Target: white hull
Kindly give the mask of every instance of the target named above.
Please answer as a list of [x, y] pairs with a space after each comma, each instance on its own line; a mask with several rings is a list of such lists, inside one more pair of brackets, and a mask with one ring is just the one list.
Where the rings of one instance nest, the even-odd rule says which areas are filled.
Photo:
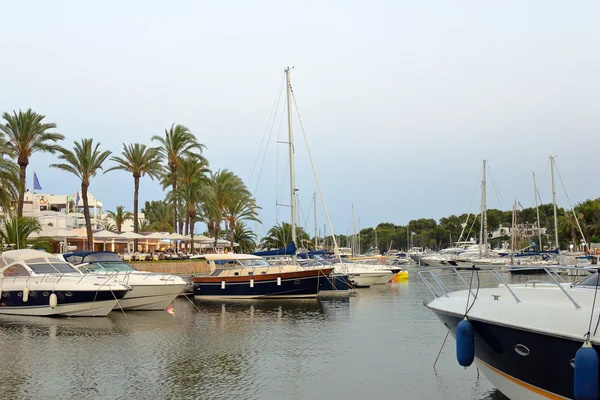
[[0, 313], [8, 315], [46, 316], [91, 317], [102, 316], [106, 316], [110, 313], [117, 303], [117, 299], [113, 300], [69, 304], [58, 304], [53, 310], [49, 305], [45, 306], [21, 307], [0, 308]]
[[389, 283], [391, 281], [395, 274], [394, 273], [390, 271], [390, 272], [378, 279], [374, 284], [374, 285], [385, 284]]
[[114, 308], [116, 310], [134, 310], [157, 311], [166, 309], [185, 288], [188, 284], [161, 284], [159, 285], [133, 285], [131, 290], [125, 296]]
[[357, 287], [362, 287], [364, 288], [372, 286], [376, 282], [381, 279], [388, 274], [374, 273], [359, 273], [355, 274], [349, 273], [349, 279], [356, 284]]
[[510, 399], [528, 400], [553, 399], [567, 399], [526, 383], [504, 373], [492, 367], [480, 360], [476, 358], [475, 362], [479, 369], [492, 384], [494, 386]]

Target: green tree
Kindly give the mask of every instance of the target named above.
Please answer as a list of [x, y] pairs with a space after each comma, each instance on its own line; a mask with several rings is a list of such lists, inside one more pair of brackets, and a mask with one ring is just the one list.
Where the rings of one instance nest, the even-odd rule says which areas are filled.
[[[254, 252], [256, 248], [256, 237], [255, 233], [248, 229], [244, 222], [238, 221], [235, 226], [233, 230], [233, 234], [234, 240], [239, 246], [234, 250], [238, 253], [246, 254]], [[232, 247], [233, 250], [233, 244]]]
[[[261, 239], [261, 245], [263, 248], [276, 249], [286, 247], [291, 241], [291, 224], [284, 222], [269, 229], [266, 236]], [[304, 244], [307, 244], [310, 239], [309, 235], [304, 230], [302, 227], [296, 227], [296, 236], [298, 243], [296, 243], [296, 247], [300, 247]]]
[[9, 150], [1, 136], [0, 137], [0, 206], [5, 212], [6, 215], [11, 211], [12, 207], [17, 203], [19, 195], [19, 169], [18, 165], [8, 158]]
[[98, 170], [102, 170], [102, 165], [106, 159], [110, 156], [111, 152], [107, 150], [103, 152], [99, 150], [100, 143], [93, 145], [93, 139], [81, 139], [80, 143], [75, 141], [73, 151], [66, 149], [61, 149], [60, 154], [58, 158], [64, 162], [56, 164], [51, 164], [50, 166], [72, 174], [79, 178], [81, 182], [81, 190], [84, 208], [84, 213], [86, 228], [88, 249], [93, 249], [93, 240], [89, 206], [87, 194], [91, 179], [96, 176]]
[[173, 229], [177, 230], [178, 215], [178, 211], [181, 207], [178, 200], [177, 192], [177, 170], [182, 158], [194, 156], [204, 159], [208, 165], [208, 162], [200, 155], [205, 146], [199, 143], [196, 138], [186, 126], [173, 124], [169, 130], [165, 130], [165, 137], [156, 135], [152, 137], [152, 141], [158, 141], [160, 145], [159, 150], [166, 164], [171, 181], [172, 191], [173, 195], [172, 199]]
[[[139, 233], [139, 219], [138, 215], [139, 189], [140, 178], [147, 175], [152, 179], [159, 178], [162, 171], [160, 163], [161, 157], [160, 151], [156, 148], [149, 148], [145, 145], [136, 143], [128, 145], [123, 144], [122, 156], [114, 156], [110, 159], [118, 164], [106, 170], [105, 173], [114, 170], [120, 170], [128, 172], [133, 175], [134, 183], [134, 199], [133, 210], [134, 232]], [[134, 247], [137, 249], [137, 239]]]
[[124, 222], [132, 218], [132, 213], [128, 211], [125, 211], [125, 206], [121, 205], [115, 207], [115, 211], [108, 211], [107, 214], [114, 222], [117, 231], [122, 233], [122, 226]]
[[145, 215], [145, 218], [148, 220], [149, 226], [152, 231], [169, 232], [173, 232], [173, 228], [171, 224], [172, 220], [171, 218], [172, 214], [172, 205], [164, 200], [162, 201], [152, 201], [150, 202], [146, 201], [142, 211]]
[[25, 113], [19, 110], [19, 112], [13, 111], [12, 115], [6, 112], [2, 116], [6, 124], [0, 124], [0, 131], [4, 133], [8, 139], [7, 145], [9, 150], [16, 159], [20, 169], [19, 182], [19, 195], [17, 213], [19, 217], [23, 215], [23, 207], [26, 179], [26, 171], [31, 155], [36, 152], [40, 152], [55, 153], [61, 149], [57, 142], [64, 139], [64, 135], [47, 131], [56, 128], [56, 123], [44, 123], [45, 116], [28, 109]]
[[51, 239], [41, 237], [30, 240], [30, 236], [34, 233], [38, 233], [41, 231], [41, 227], [37, 219], [33, 218], [16, 216], [5, 221], [3, 230], [0, 230], [0, 241], [2, 241], [4, 248], [23, 249], [27, 248], [30, 245], [36, 248], [43, 247], [48, 248], [51, 243]]

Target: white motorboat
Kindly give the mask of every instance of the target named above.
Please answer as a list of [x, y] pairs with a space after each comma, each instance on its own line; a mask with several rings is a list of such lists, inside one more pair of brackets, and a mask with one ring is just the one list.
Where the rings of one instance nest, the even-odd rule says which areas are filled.
[[72, 263], [82, 273], [105, 277], [111, 281], [129, 285], [132, 290], [126, 294], [119, 304], [115, 305], [115, 309], [132, 310], [144, 310], [149, 311], [166, 309], [185, 288], [187, 284], [185, 280], [180, 277], [173, 275], [155, 273], [139, 271], [121, 259], [115, 252], [77, 252], [62, 255], [64, 259]]
[[0, 258], [0, 314], [39, 316], [106, 316], [130, 290], [130, 287], [118, 282], [111, 281], [105, 277], [87, 276], [81, 274], [70, 264], [53, 255], [42, 251], [28, 249], [26, 250], [12, 250], [3, 253]]
[[[577, 283], [565, 283], [557, 273], [566, 267], [546, 267], [548, 281], [541, 281], [539, 277], [523, 284], [509, 284], [505, 282], [500, 268], [484, 267], [465, 270], [446, 269], [442, 272], [429, 270], [418, 273], [435, 298], [425, 304], [457, 338], [457, 357], [461, 365], [475, 363], [493, 385], [511, 399], [574, 398], [575, 356], [587, 337], [594, 351], [600, 350], [600, 332], [595, 328], [599, 318], [598, 311], [600, 304], [595, 306], [598, 281], [598, 272]], [[481, 276], [491, 273], [498, 285], [494, 287], [481, 288], [478, 283]], [[464, 290], [451, 291], [447, 288], [462, 282]], [[597, 372], [588, 377], [598, 383]]]
[[347, 260], [342, 259], [342, 262], [338, 262], [333, 264], [335, 271], [344, 274], [348, 274], [350, 281], [353, 283], [354, 287], [361, 288], [366, 288], [379, 283], [384, 284], [390, 281], [395, 274], [392, 270], [383, 266], [365, 264], [348, 262]]

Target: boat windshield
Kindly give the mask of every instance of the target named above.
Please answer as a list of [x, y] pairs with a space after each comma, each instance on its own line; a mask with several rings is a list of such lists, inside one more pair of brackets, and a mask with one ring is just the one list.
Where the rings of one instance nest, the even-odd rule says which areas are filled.
[[48, 258], [49, 262], [43, 259], [35, 259], [27, 261], [27, 265], [37, 274], [78, 273], [72, 266], [65, 262], [61, 262], [58, 258]]
[[94, 262], [79, 267], [80, 270], [85, 273], [104, 272], [138, 272], [133, 267], [128, 264], [124, 262]]
[[576, 284], [578, 286], [589, 286], [593, 287], [598, 286], [599, 276], [597, 272], [582, 281]]
[[250, 268], [259, 267], [266, 267], [270, 266], [268, 262], [266, 260], [262, 259], [245, 259], [243, 260], [237, 260], [245, 267], [252, 267]]

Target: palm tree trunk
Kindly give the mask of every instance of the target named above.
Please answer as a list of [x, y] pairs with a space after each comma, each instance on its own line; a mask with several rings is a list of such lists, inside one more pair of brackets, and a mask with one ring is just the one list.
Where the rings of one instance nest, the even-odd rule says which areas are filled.
[[173, 229], [176, 234], [177, 232], [177, 222], [178, 218], [177, 217], [178, 213], [177, 206], [178, 206], [176, 194], [177, 192], [176, 168], [171, 168], [172, 180], [172, 193], [173, 199], [172, 197], [173, 215]]
[[230, 220], [230, 248], [231, 252], [234, 252], [234, 223], [236, 223], [232, 220], [231, 222]]
[[22, 218], [23, 214], [24, 196], [25, 191], [26, 177], [26, 170], [28, 163], [26, 162], [19, 162], [20, 171], [19, 194], [19, 199], [17, 211], [17, 216]]
[[86, 227], [87, 239], [88, 251], [94, 251], [93, 246], [93, 239], [92, 232], [91, 221], [88, 202], [87, 191], [89, 184], [82, 182], [81, 187], [83, 201], [84, 209], [84, 216]]
[[183, 233], [187, 236], [189, 232], [190, 218], [191, 220], [189, 212], [187, 213], [186, 214], [185, 229], [185, 233]]
[[[190, 247], [190, 253], [193, 253], [194, 251], [194, 231], [195, 219], [195, 215], [189, 215], [189, 222], [190, 228], [189, 230], [191, 238]], [[187, 226], [186, 224], [186, 228], [187, 230]], [[186, 234], [187, 236], [187, 231]]]
[[[134, 174], [134, 203], [133, 205], [134, 209], [133, 213], [134, 223], [134, 233], [138, 233], [139, 228], [138, 215], [138, 211], [139, 189], [139, 184], [140, 176]], [[134, 239], [134, 247], [135, 251], [137, 251], [138, 245], [138, 239]]]

